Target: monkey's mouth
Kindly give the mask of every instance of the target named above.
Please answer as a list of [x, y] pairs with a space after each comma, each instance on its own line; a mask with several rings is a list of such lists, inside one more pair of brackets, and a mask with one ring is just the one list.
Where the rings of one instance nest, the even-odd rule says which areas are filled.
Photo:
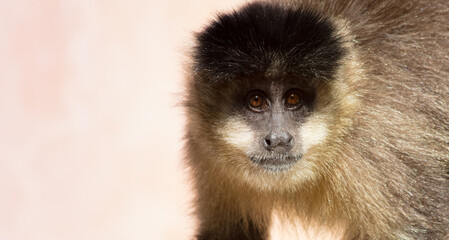
[[269, 153], [271, 154], [266, 154], [254, 155], [250, 156], [251, 161], [258, 166], [271, 171], [281, 171], [286, 170], [290, 168], [303, 157], [299, 154], [300, 155], [283, 154]]

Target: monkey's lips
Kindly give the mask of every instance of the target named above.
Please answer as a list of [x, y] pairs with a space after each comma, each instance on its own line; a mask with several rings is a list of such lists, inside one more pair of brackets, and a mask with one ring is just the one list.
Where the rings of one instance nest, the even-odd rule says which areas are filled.
[[250, 156], [251, 161], [258, 166], [271, 171], [281, 171], [286, 170], [290, 168], [297, 162], [302, 158], [302, 155], [295, 155], [280, 153], [271, 153], [267, 154], [259, 154]]

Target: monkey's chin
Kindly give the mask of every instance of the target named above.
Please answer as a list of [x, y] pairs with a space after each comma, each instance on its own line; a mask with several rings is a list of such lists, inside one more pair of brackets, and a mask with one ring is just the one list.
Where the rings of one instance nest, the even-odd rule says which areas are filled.
[[257, 166], [269, 171], [276, 172], [286, 171], [287, 170], [293, 167], [302, 157], [302, 155], [295, 155], [279, 153], [271, 153], [267, 154], [259, 154], [250, 156], [251, 161]]

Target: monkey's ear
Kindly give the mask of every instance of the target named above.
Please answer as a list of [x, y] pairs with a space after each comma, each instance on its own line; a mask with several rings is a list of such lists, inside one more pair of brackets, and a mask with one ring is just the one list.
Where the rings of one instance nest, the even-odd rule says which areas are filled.
[[196, 46], [194, 51], [195, 71], [203, 75], [210, 83], [214, 83], [233, 80], [238, 77], [253, 76], [257, 74], [286, 74], [317, 78], [331, 78], [345, 52], [337, 33], [331, 22], [312, 11], [305, 9], [286, 9], [276, 5], [265, 3], [250, 3], [240, 10], [227, 14], [221, 14], [201, 32], [196, 35]]

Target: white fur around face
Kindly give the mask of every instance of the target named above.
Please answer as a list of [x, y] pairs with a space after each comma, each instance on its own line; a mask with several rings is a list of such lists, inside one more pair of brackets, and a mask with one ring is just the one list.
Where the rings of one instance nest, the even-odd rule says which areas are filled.
[[237, 117], [230, 117], [225, 121], [224, 126], [218, 129], [218, 133], [224, 140], [226, 142], [231, 145], [235, 148], [240, 150], [246, 153], [249, 153], [251, 148], [254, 146], [255, 133], [243, 120]]
[[[253, 130], [240, 118], [236, 117], [229, 117], [224, 123], [223, 127], [219, 128], [218, 131], [219, 136], [221, 136], [223, 140], [235, 148], [240, 150], [246, 153], [250, 153], [254, 145], [255, 141], [255, 134]], [[328, 134], [328, 127], [323, 117], [314, 116], [308, 119], [300, 128], [300, 134], [302, 145], [302, 153], [305, 154], [312, 147], [316, 145], [320, 144], [324, 142]]]
[[305, 154], [312, 147], [316, 145], [320, 144], [324, 142], [328, 134], [328, 128], [326, 123], [322, 118], [316, 117], [312, 117], [301, 126], [300, 131], [302, 146], [302, 152]]

